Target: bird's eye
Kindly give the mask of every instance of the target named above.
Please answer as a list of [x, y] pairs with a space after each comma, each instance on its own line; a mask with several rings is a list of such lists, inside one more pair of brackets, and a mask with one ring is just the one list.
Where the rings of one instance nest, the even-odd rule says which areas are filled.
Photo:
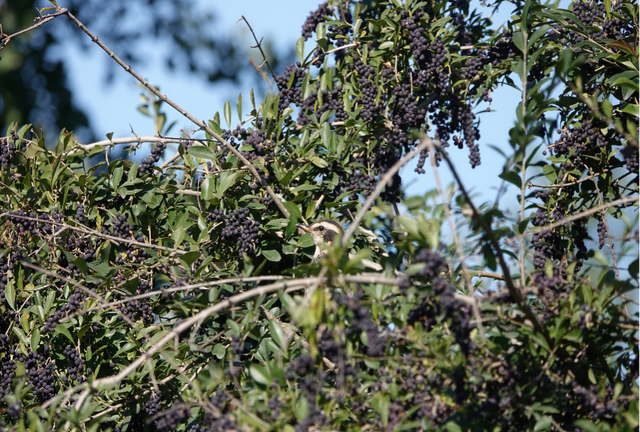
[[317, 227], [316, 230], [318, 231], [322, 231], [324, 230], [324, 226], [321, 225]]

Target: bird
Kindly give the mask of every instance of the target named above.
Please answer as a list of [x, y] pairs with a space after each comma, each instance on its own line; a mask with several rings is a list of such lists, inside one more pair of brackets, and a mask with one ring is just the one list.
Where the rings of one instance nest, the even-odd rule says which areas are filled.
[[[336, 238], [341, 238], [344, 233], [342, 226], [338, 223], [332, 220], [324, 219], [315, 222], [307, 226], [307, 225], [298, 224], [297, 227], [306, 232], [310, 233], [314, 241], [315, 247], [314, 255], [312, 259], [312, 263], [319, 263], [326, 253], [326, 249], [332, 247]], [[364, 266], [375, 271], [381, 271], [383, 267], [379, 264], [365, 259], [361, 260], [361, 261]]]
[[325, 220], [320, 220], [309, 225], [303, 225], [299, 224], [296, 226], [306, 232], [310, 233], [314, 241], [315, 247], [314, 255], [312, 259], [312, 263], [318, 263], [326, 253], [326, 248], [333, 246], [334, 241], [338, 236], [342, 236], [344, 232], [340, 224], [332, 220], [324, 219]]

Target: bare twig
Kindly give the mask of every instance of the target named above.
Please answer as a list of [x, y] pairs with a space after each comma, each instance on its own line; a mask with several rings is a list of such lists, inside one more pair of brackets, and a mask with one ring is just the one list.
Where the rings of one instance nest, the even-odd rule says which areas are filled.
[[259, 41], [253, 29], [247, 19], [243, 16], [241, 16], [240, 20], [243, 20], [246, 24], [251, 32], [256, 43], [256, 46], [252, 48], [258, 48], [260, 52], [263, 59], [264, 64], [266, 64], [274, 80], [275, 83], [276, 81], [276, 77], [274, 72], [271, 67], [267, 58], [263, 50], [261, 45], [262, 39]]
[[[195, 325], [202, 322], [212, 315], [249, 299], [284, 290], [291, 291], [301, 290], [320, 283], [328, 282], [330, 278], [320, 277], [312, 277], [308, 278], [288, 280], [258, 287], [236, 295], [207, 308], [177, 324], [174, 328], [151, 346], [148, 350], [117, 374], [88, 382], [82, 383], [49, 400], [43, 404], [41, 408], [46, 409], [62, 398], [66, 398], [78, 391], [86, 391], [91, 389], [98, 390], [116, 386], [156, 354], [162, 350], [165, 345], [185, 331]], [[337, 283], [368, 283], [375, 284], [396, 285], [400, 284], [400, 279], [384, 277], [375, 273], [364, 273], [366, 274], [339, 276], [333, 280]], [[456, 294], [456, 298], [471, 304], [476, 301], [468, 296]], [[231, 279], [219, 281], [213, 283], [230, 283]], [[238, 281], [246, 281], [251, 278], [238, 279]]]
[[569, 186], [575, 185], [594, 178], [599, 176], [604, 173], [609, 171], [605, 169], [600, 173], [596, 173], [580, 179], [572, 182], [564, 183], [553, 185], [548, 185], [534, 184], [530, 183], [528, 186], [529, 189], [533, 187], [544, 188], [563, 188]]
[[134, 136], [136, 137], [116, 138], [109, 140], [103, 140], [95, 142], [88, 144], [78, 144], [85, 150], [90, 150], [96, 147], [107, 147], [113, 145], [123, 144], [152, 142], [171, 143], [179, 143], [187, 138], [164, 137], [156, 136]]
[[58, 10], [54, 13], [48, 14], [44, 16], [40, 17], [36, 17], [36, 24], [9, 35], [3, 34], [1, 24], [0, 26], [0, 51], [8, 44], [10, 40], [16, 37], [26, 33], [35, 29], [52, 20], [61, 15], [65, 15], [65, 10]]

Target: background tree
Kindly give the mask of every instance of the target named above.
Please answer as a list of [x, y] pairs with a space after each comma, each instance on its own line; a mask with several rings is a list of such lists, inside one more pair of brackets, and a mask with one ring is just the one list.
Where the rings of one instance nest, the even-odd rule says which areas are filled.
[[[631, 430], [638, 427], [638, 300], [638, 236], [637, 231], [638, 113], [637, 4], [575, 1], [568, 10], [555, 3], [501, 2], [492, 6], [513, 8], [511, 19], [498, 31], [489, 31], [490, 20], [466, 2], [353, 2], [342, 0], [322, 4], [306, 21], [296, 50], [300, 60], [273, 78], [279, 90], [258, 103], [251, 92], [202, 123], [131, 70], [153, 95], [158, 120], [167, 106], [180, 112], [200, 129], [193, 136], [111, 137], [105, 142], [79, 144], [70, 133], [62, 132], [54, 149], [30, 126], [11, 125], [1, 142], [2, 182], [0, 377], [1, 419], [9, 430], [320, 430]], [[517, 204], [501, 201], [478, 205], [457, 173], [481, 164], [477, 113], [490, 107], [492, 89], [509, 84], [522, 92], [501, 177], [519, 192]], [[296, 224], [326, 218], [350, 225], [319, 264], [308, 264], [315, 250], [310, 236], [297, 231]], [[114, 145], [135, 145], [153, 142], [151, 154], [140, 162], [105, 160], [103, 173], [85, 166], [86, 159]], [[416, 157], [422, 174], [428, 161], [435, 167], [425, 196], [404, 197], [398, 169]], [[94, 40], [92, 32], [70, 10], [52, 8], [51, 21], [68, 19]], [[470, 168], [453, 165], [450, 152], [467, 150]], [[446, 190], [439, 182], [439, 169], [451, 170], [457, 183]], [[383, 271], [370, 274], [361, 264], [364, 256], [382, 264]], [[122, 66], [118, 53], [97, 42]], [[168, 147], [176, 149], [158, 165]]]
[[[242, 71], [252, 68], [246, 48], [238, 37], [229, 37], [217, 30], [215, 14], [205, 13], [191, 1], [177, 0], [158, 0], [137, 2], [133, 8], [130, 2], [120, 1], [103, 2], [70, 0], [65, 2], [65, 6], [84, 23], [88, 26], [128, 64], [138, 67], [150, 61], [148, 46], [154, 47], [168, 70], [188, 73], [212, 83], [223, 81], [235, 82], [243, 76]], [[8, 44], [0, 43], [1, 62], [0, 75], [0, 130], [5, 130], [10, 122], [29, 123], [52, 132], [66, 127], [84, 140], [95, 139], [96, 135], [84, 110], [73, 97], [68, 77], [68, 56], [65, 50], [75, 43], [87, 51], [92, 43], [89, 39], [77, 37], [78, 33], [65, 22], [54, 20], [36, 31], [28, 33]], [[2, 0], [0, 4], [0, 21], [5, 35], [10, 35], [34, 24], [36, 7], [42, 3], [34, 0]], [[106, 66], [102, 71], [106, 82], [112, 82], [116, 64], [105, 61]], [[291, 53], [270, 55], [275, 66]], [[262, 88], [263, 82], [261, 78], [254, 83]]]

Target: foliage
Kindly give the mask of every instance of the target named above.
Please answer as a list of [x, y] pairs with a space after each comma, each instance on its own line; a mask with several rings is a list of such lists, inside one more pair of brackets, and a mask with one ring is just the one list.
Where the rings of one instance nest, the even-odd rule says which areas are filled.
[[[638, 427], [638, 318], [637, 305], [638, 271], [637, 199], [638, 137], [637, 3], [575, 1], [568, 10], [555, 3], [495, 3], [494, 8], [513, 8], [511, 19], [494, 32], [488, 19], [467, 3], [338, 1], [323, 4], [309, 16], [296, 47], [300, 60], [274, 79], [279, 91], [258, 104], [252, 94], [214, 114], [195, 136], [171, 137], [162, 112], [166, 105], [185, 112], [145, 82], [158, 99], [151, 102], [159, 136], [81, 145], [64, 129], [54, 147], [28, 125], [11, 125], [0, 143], [2, 190], [0, 248], [0, 418], [8, 430], [435, 430], [632, 430]], [[468, 149], [470, 169], [481, 163], [477, 112], [491, 102], [491, 90], [504, 85], [517, 87], [522, 94], [500, 178], [520, 192], [517, 212], [503, 201], [476, 206], [463, 183], [405, 198], [397, 170], [411, 152], [421, 155], [415, 170], [421, 174], [428, 159], [457, 173], [448, 152]], [[354, 237], [349, 229], [318, 264], [307, 264], [315, 252], [312, 239], [295, 229], [298, 223], [326, 218], [359, 226]], [[117, 159], [89, 167], [86, 160], [124, 141], [134, 149], [142, 142], [153, 142], [152, 153], [140, 163]], [[382, 273], [366, 273], [363, 257], [382, 264]], [[57, 21], [75, 17], [62, 9]], [[157, 166], [167, 148], [176, 151]]]

